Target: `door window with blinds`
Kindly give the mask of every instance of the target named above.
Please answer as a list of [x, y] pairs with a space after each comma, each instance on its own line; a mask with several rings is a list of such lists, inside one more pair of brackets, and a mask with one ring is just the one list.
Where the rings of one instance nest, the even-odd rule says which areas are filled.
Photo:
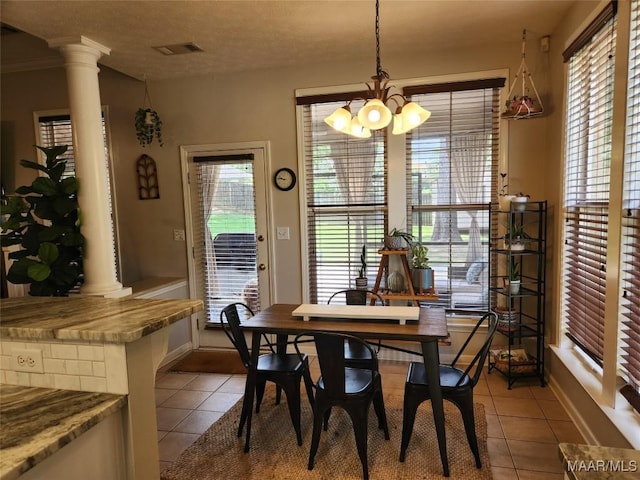
[[[35, 112], [36, 130], [36, 137], [39, 146], [48, 147], [67, 145], [66, 153], [58, 157], [66, 160], [66, 164], [63, 178], [75, 176], [76, 172], [71, 117], [67, 112]], [[111, 181], [112, 175], [110, 159], [109, 144], [104, 110], [102, 116], [102, 129], [105, 147], [105, 166], [109, 188], [108, 193], [111, 219], [114, 235], [114, 256], [117, 278], [121, 280], [116, 212], [114, 200], [114, 187]]]
[[489, 305], [489, 263], [488, 244], [490, 229], [489, 203], [496, 200], [496, 180], [498, 176], [499, 141], [499, 93], [505, 82], [504, 78], [419, 86], [405, 88], [404, 93], [420, 105], [424, 105], [432, 112], [429, 120], [406, 135], [407, 176], [406, 181], [408, 225], [415, 238], [429, 248], [429, 263], [434, 271], [435, 287], [439, 297], [439, 304], [452, 309], [487, 309]]
[[[373, 132], [369, 139], [357, 139], [336, 131], [327, 126], [323, 120], [337, 108], [344, 106], [344, 101], [323, 102], [303, 105], [306, 192], [307, 252], [309, 275], [309, 294], [311, 303], [326, 303], [331, 294], [340, 289], [355, 287], [354, 280], [359, 270], [362, 247], [366, 246], [369, 277], [376, 274], [378, 259], [377, 251], [386, 230], [387, 220], [386, 153], [384, 137], [380, 130]], [[354, 101], [353, 108], [357, 108]]]
[[629, 66], [627, 104], [627, 116], [623, 194], [621, 262], [620, 277], [622, 281], [620, 340], [620, 353], [619, 364], [623, 377], [628, 384], [622, 392], [640, 412], [640, 278], [638, 274], [640, 267], [640, 1], [632, 1], [629, 55]]
[[256, 313], [260, 310], [260, 302], [257, 272], [256, 217], [256, 198], [254, 186], [254, 154], [249, 154], [195, 156], [190, 167], [190, 178], [195, 187], [191, 198], [193, 215], [197, 215], [193, 223], [194, 254], [197, 264], [197, 296], [204, 299], [206, 318], [205, 324], [218, 325], [221, 309], [233, 302], [244, 302]]
[[563, 313], [565, 334], [597, 363], [602, 364], [604, 345], [604, 317], [608, 218], [611, 153], [616, 27], [614, 4], [611, 4], [595, 22], [563, 53], [568, 66], [565, 155], [564, 224], [563, 267]]

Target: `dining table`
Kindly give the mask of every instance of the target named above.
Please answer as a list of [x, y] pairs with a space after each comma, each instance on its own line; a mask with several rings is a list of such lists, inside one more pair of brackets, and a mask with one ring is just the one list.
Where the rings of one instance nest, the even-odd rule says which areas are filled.
[[253, 366], [257, 365], [260, 352], [262, 335], [276, 335], [278, 345], [286, 350], [288, 336], [315, 331], [342, 333], [357, 336], [366, 340], [378, 340], [412, 342], [420, 343], [428, 382], [435, 426], [444, 476], [449, 477], [449, 469], [446, 445], [444, 409], [439, 377], [439, 362], [438, 341], [449, 337], [444, 309], [419, 307], [418, 320], [404, 323], [389, 321], [371, 320], [367, 318], [367, 306], [359, 307], [363, 315], [359, 318], [340, 318], [312, 317], [304, 320], [293, 312], [300, 306], [297, 304], [274, 304], [242, 321], [242, 329], [251, 332], [251, 367], [248, 371], [243, 404], [243, 415], [246, 414], [246, 424], [245, 451], [249, 450], [252, 410], [253, 410], [257, 373]]

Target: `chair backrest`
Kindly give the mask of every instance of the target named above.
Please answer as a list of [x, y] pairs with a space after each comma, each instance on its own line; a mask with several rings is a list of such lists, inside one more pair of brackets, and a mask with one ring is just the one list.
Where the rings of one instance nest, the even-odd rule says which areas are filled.
[[344, 300], [347, 305], [368, 305], [370, 298], [375, 298], [376, 304], [384, 305], [384, 299], [377, 293], [370, 290], [352, 289], [344, 289], [338, 291], [331, 295], [331, 296], [327, 302], [329, 304], [336, 301], [341, 297], [344, 296]]
[[[481, 317], [476, 324], [455, 357], [450, 366], [454, 366], [460, 357], [465, 354], [472, 339], [481, 326], [485, 323], [487, 329], [485, 339], [481, 347], [467, 367], [464, 371], [466, 375], [470, 377], [474, 387], [478, 381], [491, 346], [492, 341], [496, 331], [498, 323], [498, 319], [496, 314], [492, 312], [488, 312]], [[461, 377], [458, 383], [464, 382], [464, 377]]]
[[[332, 398], [338, 399], [345, 396], [346, 387], [345, 382], [346, 365], [345, 362], [345, 351], [344, 346], [346, 341], [360, 345], [371, 353], [371, 358], [377, 358], [374, 349], [365, 341], [358, 337], [345, 334], [329, 332], [306, 332], [295, 336], [294, 345], [298, 355], [302, 355], [298, 345], [304, 343], [311, 336], [315, 343], [317, 356], [323, 384], [323, 388], [328, 395]], [[372, 380], [374, 376], [374, 371], [363, 368], [361, 370], [366, 370], [370, 371]]]
[[253, 311], [246, 304], [239, 302], [235, 302], [224, 307], [220, 313], [220, 322], [225, 333], [240, 355], [242, 361], [247, 370], [251, 365], [251, 356], [241, 326], [240, 316], [238, 311], [238, 307], [243, 308], [246, 313], [253, 317]]

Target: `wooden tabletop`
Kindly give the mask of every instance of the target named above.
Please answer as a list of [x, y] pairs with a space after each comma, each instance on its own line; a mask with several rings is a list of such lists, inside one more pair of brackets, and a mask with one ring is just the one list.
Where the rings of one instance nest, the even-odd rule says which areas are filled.
[[294, 334], [316, 330], [361, 335], [366, 334], [367, 339], [376, 339], [422, 341], [427, 341], [447, 338], [448, 334], [445, 314], [443, 309], [420, 308], [419, 319], [417, 323], [408, 323], [402, 326], [396, 322], [381, 322], [351, 319], [312, 319], [305, 321], [292, 315], [293, 310], [299, 306], [298, 304], [275, 304], [247, 319], [242, 321], [242, 327], [248, 330], [269, 333]]

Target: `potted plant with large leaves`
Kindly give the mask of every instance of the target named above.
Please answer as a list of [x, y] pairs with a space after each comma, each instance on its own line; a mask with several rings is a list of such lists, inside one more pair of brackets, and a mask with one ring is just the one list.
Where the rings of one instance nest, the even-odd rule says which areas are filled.
[[420, 293], [424, 291], [428, 291], [433, 287], [432, 282], [432, 270], [428, 263], [429, 258], [427, 256], [429, 249], [428, 247], [420, 242], [414, 242], [411, 247], [411, 267], [413, 287]]
[[8, 256], [13, 262], [7, 274], [7, 281], [16, 284], [30, 284], [29, 294], [36, 296], [65, 296], [74, 288], [82, 283], [83, 267], [82, 259], [85, 241], [79, 226], [79, 208], [77, 198], [79, 183], [76, 177], [63, 176], [67, 160], [57, 158], [66, 152], [68, 146], [55, 146], [50, 148], [36, 147], [46, 155], [45, 165], [23, 159], [19, 162], [23, 167], [43, 172], [28, 186], [21, 186], [16, 191], [16, 195], [7, 196], [6, 204], [2, 205], [2, 213], [4, 220], [2, 226], [2, 247], [17, 246], [22, 247]]

